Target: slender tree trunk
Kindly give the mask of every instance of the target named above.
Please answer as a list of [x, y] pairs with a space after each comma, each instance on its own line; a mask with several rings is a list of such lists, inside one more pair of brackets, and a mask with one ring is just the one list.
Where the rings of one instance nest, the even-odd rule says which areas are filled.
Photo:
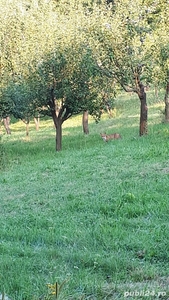
[[53, 87], [50, 92], [51, 94], [51, 98], [49, 102], [49, 105], [51, 109], [51, 113], [56, 130], [56, 151], [61, 151], [62, 147], [62, 126], [63, 122], [69, 118], [72, 114], [72, 110], [62, 103], [61, 107], [59, 108], [56, 104], [56, 100], [54, 95], [55, 81]]
[[112, 110], [108, 104], [106, 106], [107, 112], [109, 116], [109, 118], [112, 118]]
[[166, 90], [164, 99], [165, 105], [165, 122], [167, 122], [168, 124], [169, 120], [169, 81], [168, 81], [166, 86]]
[[10, 124], [10, 117], [8, 116], [5, 118], [3, 118], [4, 128], [5, 126], [6, 132], [7, 134], [11, 134], [11, 131], [9, 126]]
[[26, 136], [29, 136], [29, 122], [30, 121], [26, 122]]
[[56, 151], [61, 151], [62, 149], [62, 119], [58, 117], [54, 111], [53, 110], [52, 115], [53, 121], [55, 126], [56, 132]]
[[88, 121], [88, 111], [87, 110], [83, 112], [82, 122], [83, 128], [84, 135], [85, 134], [89, 134]]
[[146, 93], [144, 87], [144, 86], [140, 81], [139, 85], [139, 89], [138, 94], [140, 101], [140, 125], [139, 134], [140, 136], [145, 135], [148, 133], [147, 122], [148, 110], [146, 100]]
[[60, 119], [57, 120], [56, 135], [56, 151], [61, 151], [62, 149], [62, 123]]
[[28, 118], [24, 119], [21, 120], [25, 123], [26, 127], [26, 136], [29, 136], [29, 127], [30, 119]]
[[39, 115], [36, 119], [34, 116], [34, 120], [36, 129], [37, 132], [39, 130], [39, 126], [40, 120]]
[[156, 99], [158, 99], [158, 86], [156, 84], [155, 87], [154, 91]]

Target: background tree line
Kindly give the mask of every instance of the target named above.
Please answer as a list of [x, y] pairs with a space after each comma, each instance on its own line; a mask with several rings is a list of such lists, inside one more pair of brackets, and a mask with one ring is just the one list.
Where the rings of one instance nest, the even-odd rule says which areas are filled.
[[128, 0], [112, 1], [67, 1], [63, 0], [57, 1], [38, 0], [26, 1], [16, 1], [8, 2], [1, 0], [1, 6], [0, 19], [1, 23], [0, 40], [0, 117], [4, 119], [7, 128], [9, 129], [9, 116], [12, 115], [23, 120], [28, 125], [31, 118], [47, 115], [52, 117], [56, 130], [56, 151], [61, 150], [62, 142], [62, 124], [74, 114], [83, 113], [84, 131], [88, 133], [87, 122], [88, 111], [98, 121], [102, 110], [107, 104], [112, 105], [119, 87], [128, 92], [133, 92], [137, 94], [140, 102], [140, 135], [147, 134], [147, 125], [148, 111], [147, 98], [145, 86], [151, 84], [164, 87], [166, 92], [164, 96], [165, 104], [165, 119], [169, 122], [169, 45], [168, 26], [169, 9], [167, 0], [136, 0], [134, 3]]

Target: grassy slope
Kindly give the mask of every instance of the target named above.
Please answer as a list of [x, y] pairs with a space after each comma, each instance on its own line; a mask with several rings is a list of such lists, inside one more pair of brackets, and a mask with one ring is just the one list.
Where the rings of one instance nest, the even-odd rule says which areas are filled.
[[[117, 117], [109, 120], [105, 115], [100, 123], [96, 124], [90, 119], [90, 136], [83, 136], [81, 128], [81, 117], [77, 116], [67, 121], [63, 127], [63, 150], [59, 153], [55, 153], [55, 133], [51, 121], [41, 122], [40, 132], [35, 132], [34, 125], [31, 126], [30, 137], [26, 140], [22, 122], [11, 125], [12, 133], [11, 137], [3, 136], [4, 146], [7, 153], [8, 164], [6, 170], [1, 170], [0, 183], [0, 293], [4, 291], [14, 299], [37, 299], [48, 291], [45, 283], [61, 282], [68, 278], [69, 280], [62, 289], [59, 299], [81, 299], [83, 294], [85, 299], [124, 299], [125, 293], [130, 292], [130, 299], [142, 299], [146, 292], [153, 294], [145, 299], [156, 299], [159, 292], [163, 293], [163, 299], [169, 299], [169, 282], [167, 277], [169, 270], [169, 225], [168, 221], [169, 209], [168, 199], [169, 159], [168, 151], [169, 145], [169, 134], [168, 125], [161, 124], [161, 116], [159, 111], [163, 106], [162, 102], [154, 102], [150, 91], [148, 96], [149, 108], [149, 136], [138, 138], [139, 108], [139, 100], [133, 96], [127, 95], [120, 96], [117, 102]], [[110, 132], [118, 132], [122, 135], [123, 139], [104, 143], [98, 134], [105, 131]], [[139, 295], [131, 294], [138, 291]]]

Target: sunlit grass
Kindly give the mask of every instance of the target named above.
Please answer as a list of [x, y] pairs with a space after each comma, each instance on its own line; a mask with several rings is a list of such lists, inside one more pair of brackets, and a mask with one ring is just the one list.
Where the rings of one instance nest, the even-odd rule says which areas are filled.
[[[69, 119], [63, 126], [63, 151], [55, 153], [55, 131], [52, 120], [40, 120], [40, 128], [37, 133], [31, 121], [29, 138], [25, 137], [25, 128], [23, 122], [16, 122], [11, 125], [12, 132], [11, 136], [3, 135], [2, 140], [7, 163], [0, 172], [0, 209], [1, 213], [0, 224], [0, 295], [4, 292], [13, 300], [49, 300], [56, 299], [55, 287], [56, 283], [60, 286], [65, 282], [58, 295], [60, 300], [71, 300], [88, 299], [93, 300], [124, 299], [124, 293], [138, 291], [155, 291], [154, 295], [145, 299], [159, 299], [159, 292], [163, 292], [163, 298], [168, 300], [169, 294], [168, 286], [169, 256], [169, 232], [168, 219], [169, 209], [168, 200], [169, 158], [168, 154], [169, 140], [169, 130], [167, 124], [162, 124], [158, 105], [154, 104], [150, 93], [149, 97], [151, 104], [149, 110], [149, 134], [145, 137], [139, 137], [139, 100], [135, 96], [121, 94], [117, 102], [117, 118], [109, 118], [106, 113], [97, 125], [91, 117], [89, 123], [90, 134], [86, 136], [82, 134], [81, 115]], [[119, 132], [123, 139], [104, 143], [100, 137], [100, 132]]]

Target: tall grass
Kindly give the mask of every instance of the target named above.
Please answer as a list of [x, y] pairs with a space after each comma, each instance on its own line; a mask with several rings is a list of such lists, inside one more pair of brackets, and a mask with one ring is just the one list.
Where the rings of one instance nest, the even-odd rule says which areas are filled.
[[0, 170], [3, 170], [6, 166], [7, 163], [6, 156], [4, 148], [2, 141], [2, 137], [0, 135]]
[[[63, 127], [63, 152], [55, 153], [55, 133], [51, 120], [42, 121], [40, 131], [36, 132], [32, 123], [30, 130], [30, 137], [26, 139], [23, 125], [20, 121], [12, 125], [12, 133], [10, 137], [3, 136], [3, 146], [8, 155], [9, 165], [0, 175], [0, 210], [1, 214], [0, 223], [0, 293], [4, 292], [12, 299], [22, 300], [55, 299], [57, 295], [49, 296], [47, 284], [61, 284], [66, 280], [59, 294], [59, 299], [123, 299], [127, 297], [131, 299], [158, 299], [160, 295], [164, 300], [169, 298], [168, 280], [169, 264], [169, 225], [168, 221], [169, 209], [168, 200], [169, 158], [168, 154], [169, 140], [169, 134], [168, 125], [162, 124], [160, 112], [163, 108], [163, 101], [154, 101], [153, 94], [149, 93], [149, 136], [138, 138], [139, 112], [139, 100], [131, 95], [122, 94], [117, 101], [117, 118], [111, 119], [105, 114], [100, 123], [96, 124], [90, 118], [90, 133], [87, 137], [83, 135], [81, 125], [81, 116], [74, 117], [66, 122]], [[119, 132], [123, 139], [104, 143], [100, 137], [100, 132]]]

